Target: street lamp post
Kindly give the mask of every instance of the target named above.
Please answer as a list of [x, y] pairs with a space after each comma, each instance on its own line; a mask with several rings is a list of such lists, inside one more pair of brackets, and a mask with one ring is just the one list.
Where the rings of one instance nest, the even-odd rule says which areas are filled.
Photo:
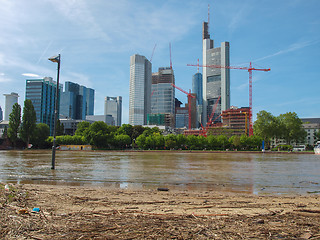
[[60, 54], [57, 56], [55, 56], [48, 59], [49, 60], [58, 64], [57, 69], [57, 83], [56, 90], [55, 103], [54, 122], [53, 137], [52, 156], [52, 165], [51, 169], [55, 169], [55, 160], [56, 142], [56, 132], [58, 115], [59, 91], [59, 84], [60, 66]]

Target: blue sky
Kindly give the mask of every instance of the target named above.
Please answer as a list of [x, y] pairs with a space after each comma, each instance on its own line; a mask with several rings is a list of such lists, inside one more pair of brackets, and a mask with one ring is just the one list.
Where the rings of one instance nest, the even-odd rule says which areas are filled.
[[[198, 69], [185, 66], [191, 63], [196, 64], [198, 58], [202, 59], [202, 22], [207, 20], [208, 2], [210, 6], [210, 22], [209, 31], [217, 47], [223, 41], [230, 41], [230, 61], [232, 66], [247, 66], [251, 60], [255, 67], [271, 68], [271, 72], [253, 72], [253, 116], [262, 109], [277, 115], [291, 111], [296, 112], [299, 117], [320, 117], [320, 0], [226, 0], [222, 1], [166, 0], [70, 0], [66, 1], [56, 0], [0, 0], [0, 106], [4, 107], [4, 93], [17, 92], [20, 96], [19, 102], [22, 106], [25, 96], [25, 80], [37, 77], [51, 76], [56, 79], [56, 65], [46, 59], [52, 56], [61, 53], [61, 82], [72, 81], [95, 89], [95, 115], [103, 114], [104, 96], [123, 96], [123, 123], [128, 123], [129, 89], [129, 64], [130, 56], [136, 53], [143, 55], [150, 59], [154, 46], [156, 45], [152, 61], [154, 73], [161, 67], [170, 66], [169, 41], [172, 46], [172, 59], [176, 80], [176, 85], [188, 91], [192, 85], [192, 76]], [[231, 104], [239, 107], [248, 106], [248, 72], [241, 70], [231, 70]], [[185, 95], [176, 90], [176, 96], [183, 102], [187, 101]]]

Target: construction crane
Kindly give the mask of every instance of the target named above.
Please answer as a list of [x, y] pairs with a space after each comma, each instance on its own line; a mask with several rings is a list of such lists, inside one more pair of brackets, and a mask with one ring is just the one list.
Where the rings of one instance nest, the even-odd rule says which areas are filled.
[[172, 69], [172, 64], [171, 51], [171, 42], [169, 42], [169, 46], [170, 56], [170, 69]]
[[208, 127], [212, 125], [213, 123], [216, 119], [214, 119], [214, 121], [212, 121], [214, 116], [214, 114], [216, 110], [218, 104], [221, 97], [222, 96], [219, 96], [213, 107], [209, 120], [206, 125], [206, 127]]
[[152, 62], [153, 57], [157, 44], [155, 44], [150, 58], [150, 62]]
[[187, 64], [187, 66], [207, 67], [212, 68], [220, 68], [232, 69], [247, 70], [249, 73], [249, 106], [250, 110], [249, 115], [249, 136], [252, 136], [253, 134], [252, 112], [252, 71], [262, 71], [267, 72], [271, 70], [270, 68], [266, 69], [260, 68], [256, 68], [252, 67], [252, 63], [250, 61], [249, 67], [228, 66], [212, 65], [207, 65], [191, 64]]
[[189, 93], [179, 87], [178, 87], [172, 83], [171, 84], [172, 86], [179, 90], [187, 95], [188, 99], [188, 125], [189, 125], [188, 128], [190, 131], [191, 127], [191, 98], [195, 98], [195, 96], [191, 94], [191, 90], [189, 90]]

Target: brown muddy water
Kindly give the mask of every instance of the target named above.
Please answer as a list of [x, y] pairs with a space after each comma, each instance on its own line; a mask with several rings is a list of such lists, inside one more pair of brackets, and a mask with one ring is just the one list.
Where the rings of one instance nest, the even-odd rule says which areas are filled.
[[125, 152], [91, 151], [56, 151], [56, 169], [51, 171], [51, 151], [0, 151], [0, 182], [7, 183], [26, 183], [81, 186], [86, 185], [126, 188], [155, 188], [162, 187], [171, 189], [188, 190], [196, 189], [261, 194], [308, 194], [313, 193], [320, 194], [320, 156], [309, 154], [273, 154], [251, 153], [215, 153], [163, 152]]

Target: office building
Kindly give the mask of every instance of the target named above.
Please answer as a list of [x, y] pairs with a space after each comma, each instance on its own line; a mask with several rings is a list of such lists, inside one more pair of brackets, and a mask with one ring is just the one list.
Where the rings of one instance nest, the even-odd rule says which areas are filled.
[[87, 115], [86, 117], [86, 121], [92, 122], [101, 121], [107, 124], [108, 125], [113, 126], [115, 125], [114, 120], [114, 118], [110, 115]]
[[85, 119], [87, 115], [94, 115], [94, 90], [90, 88], [86, 88], [85, 86], [80, 86], [79, 84], [68, 81], [65, 84], [65, 91], [61, 93], [60, 100], [60, 114], [62, 118], [79, 119]]
[[[223, 67], [229, 66], [229, 42], [222, 42], [220, 47], [214, 47], [214, 40], [210, 39], [210, 36], [208, 30], [208, 23], [204, 21], [203, 26], [203, 66], [212, 65], [222, 66], [219, 68], [203, 67], [203, 95], [202, 124], [205, 125], [208, 120], [208, 116], [210, 116], [212, 112], [213, 107], [220, 96], [221, 96], [215, 112], [214, 119], [218, 116], [224, 111], [230, 108], [230, 69]], [[220, 118], [217, 120], [220, 121]]]
[[112, 97], [106, 96], [105, 99], [104, 111], [104, 115], [110, 115], [114, 118], [115, 126], [121, 126], [122, 105], [122, 97], [120, 96], [116, 97]]
[[175, 83], [175, 79], [173, 69], [169, 67], [159, 68], [158, 72], [152, 73], [151, 100], [151, 114], [164, 114], [167, 121], [165, 120], [166, 126], [174, 128], [175, 126], [175, 88], [171, 85]]
[[4, 120], [3, 119], [3, 112], [1, 106], [0, 107], [0, 121]]
[[188, 106], [184, 106], [186, 107], [180, 107], [176, 108], [175, 120], [176, 122], [176, 128], [188, 128], [188, 115], [189, 117], [188, 109], [189, 111]]
[[202, 75], [201, 73], [197, 73], [193, 75], [192, 80], [192, 93], [196, 94], [196, 104], [198, 105], [202, 105], [203, 103], [203, 96], [202, 91], [203, 93], [202, 80]]
[[5, 97], [5, 112], [4, 119], [5, 121], [9, 121], [9, 115], [11, 114], [13, 105], [16, 103], [18, 103], [18, 99], [19, 95], [16, 93], [12, 92], [11, 94], [3, 94]]
[[147, 125], [147, 116], [151, 111], [151, 83], [152, 73], [151, 62], [143, 56], [136, 54], [130, 57], [130, 84], [129, 89], [130, 87], [129, 98], [129, 124], [134, 125]]
[[197, 109], [196, 116], [196, 126], [198, 129], [201, 125], [202, 115], [203, 97], [203, 85], [202, 74], [198, 72], [199, 73], [194, 74], [192, 78], [192, 93], [196, 94], [196, 111]]
[[9, 121], [2, 121], [4, 120], [0, 121], [0, 139], [5, 137], [4, 135], [5, 131], [9, 128]]
[[94, 122], [95, 121], [85, 120], [68, 119], [59, 119], [61, 124], [63, 124], [64, 129], [64, 134], [74, 136], [77, 129], [78, 124], [85, 121], [90, 123], [90, 124]]
[[316, 134], [316, 133], [320, 131], [320, 118], [301, 118], [301, 122], [302, 120], [304, 130], [308, 133], [307, 134], [305, 141], [305, 144], [308, 145], [314, 146], [317, 141], [320, 140], [320, 139], [317, 139]]
[[[36, 113], [37, 123], [44, 123], [48, 125], [50, 129], [50, 134], [53, 135], [54, 121], [55, 103], [56, 91], [57, 85], [55, 81], [53, 81], [51, 77], [47, 77], [40, 79], [26, 80], [26, 99], [30, 99], [32, 102]], [[59, 90], [61, 93], [61, 84]], [[59, 107], [58, 109], [58, 115], [59, 113]], [[59, 103], [59, 98], [58, 101]]]

